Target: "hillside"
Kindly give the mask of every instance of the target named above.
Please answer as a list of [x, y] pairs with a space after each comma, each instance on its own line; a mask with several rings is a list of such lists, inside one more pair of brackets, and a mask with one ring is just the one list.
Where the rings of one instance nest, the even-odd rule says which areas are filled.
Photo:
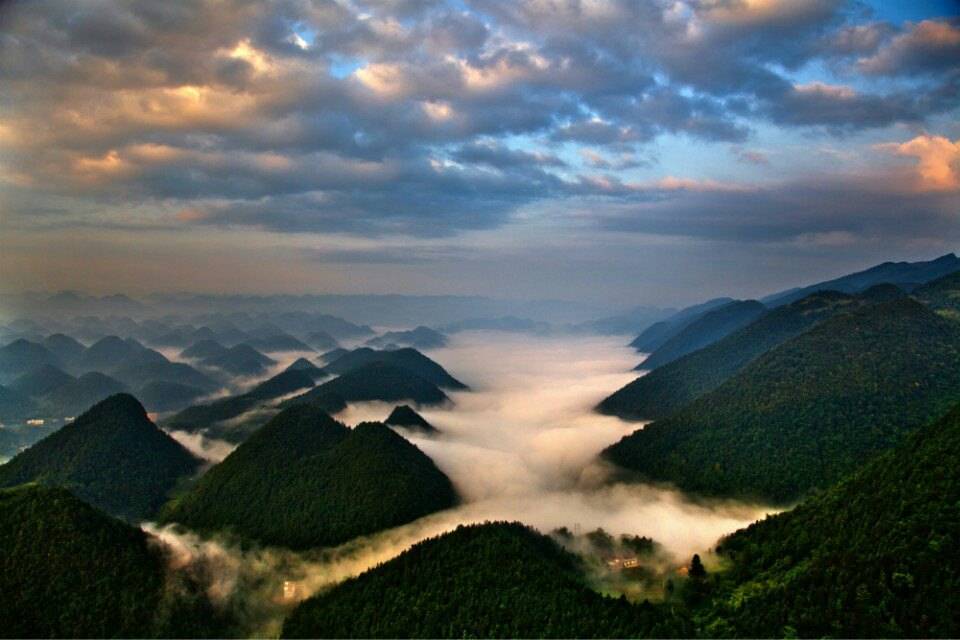
[[955, 320], [960, 321], [960, 270], [931, 282], [914, 290], [912, 295], [921, 302], [932, 308], [945, 317]]
[[464, 390], [468, 387], [454, 378], [440, 365], [415, 349], [409, 348], [404, 348], [391, 351], [377, 351], [363, 346], [326, 363], [325, 369], [330, 373], [338, 375], [347, 373], [372, 363], [387, 363], [410, 371], [419, 377], [439, 387], [452, 390]]
[[733, 302], [732, 298], [724, 297], [710, 300], [703, 303], [684, 308], [666, 319], [652, 324], [639, 334], [629, 345], [639, 352], [650, 353], [661, 347], [664, 343], [702, 315], [707, 312]]
[[385, 348], [412, 347], [418, 349], [432, 349], [444, 347], [448, 342], [447, 337], [436, 330], [423, 326], [419, 326], [414, 329], [406, 331], [391, 331], [371, 339], [365, 343], [369, 346], [381, 349]]
[[440, 404], [450, 400], [435, 384], [420, 377], [409, 370], [380, 361], [374, 361], [350, 371], [318, 386], [304, 394], [287, 400], [282, 406], [292, 406], [296, 404], [309, 403], [334, 413], [346, 408], [346, 403], [378, 400], [388, 402], [408, 400], [421, 404]]
[[144, 409], [134, 397], [119, 393], [96, 405], [75, 420], [18, 455], [0, 468], [0, 488], [34, 481], [67, 487], [82, 499], [114, 515], [135, 520], [151, 516], [166, 499], [168, 493], [180, 478], [195, 473], [200, 462], [147, 419]]
[[0, 578], [0, 618], [3, 622], [2, 637], [217, 637], [224, 633], [217, 616], [188, 579], [167, 573], [165, 559], [143, 531], [101, 513], [62, 488], [27, 485], [0, 491]]
[[649, 370], [654, 369], [711, 344], [754, 321], [766, 311], [766, 307], [757, 301], [748, 300], [746, 301], [735, 301], [703, 313], [666, 341], [649, 355], [645, 361], [638, 365], [637, 369]]
[[216, 340], [210, 339], [205, 339], [194, 343], [189, 347], [180, 353], [180, 357], [195, 360], [202, 360], [210, 358], [214, 358], [222, 356], [228, 352], [227, 348]]
[[43, 340], [42, 345], [64, 364], [68, 364], [77, 360], [86, 348], [83, 344], [71, 337], [61, 333], [57, 333], [48, 336]]
[[319, 409], [308, 405], [284, 410], [244, 442], [222, 462], [211, 469], [190, 490], [167, 505], [160, 516], [164, 522], [177, 522], [202, 531], [228, 530], [246, 538], [264, 543], [299, 548], [336, 545], [358, 536], [390, 528], [453, 505], [458, 501], [449, 480], [421, 451], [381, 423], [363, 423], [351, 431]]
[[74, 378], [57, 367], [49, 364], [45, 364], [20, 376], [7, 386], [11, 389], [26, 396], [37, 397], [45, 395], [75, 380]]
[[15, 422], [35, 417], [37, 406], [35, 402], [29, 397], [10, 388], [0, 385], [0, 423], [5, 422]]
[[804, 332], [817, 323], [840, 312], [854, 308], [864, 303], [862, 299], [836, 292], [818, 292], [791, 304], [782, 306], [768, 312], [752, 323], [717, 342], [658, 368], [628, 384], [602, 401], [597, 408], [600, 413], [617, 416], [627, 420], [646, 420], [662, 418], [715, 388], [755, 358], [787, 340]]
[[930, 261], [908, 262], [886, 262], [864, 270], [808, 286], [771, 295], [760, 300], [771, 307], [787, 304], [818, 291], [832, 290], [848, 293], [858, 293], [878, 284], [886, 283], [905, 286], [909, 288], [932, 281], [954, 272], [960, 271], [960, 258], [951, 253]]
[[24, 339], [18, 339], [0, 348], [0, 382], [8, 382], [45, 364], [58, 366], [62, 364], [57, 356], [41, 345]]
[[97, 372], [89, 372], [55, 389], [40, 400], [41, 407], [46, 417], [73, 417], [110, 396], [128, 391], [126, 385], [111, 377]]
[[218, 355], [206, 358], [201, 361], [204, 366], [216, 368], [236, 376], [252, 376], [261, 375], [266, 372], [268, 367], [275, 364], [274, 360], [262, 354], [252, 347], [246, 344], [239, 344]]
[[939, 416], [960, 399], [960, 327], [910, 299], [904, 298], [834, 316], [761, 356], [711, 392], [663, 420], [656, 421], [605, 450], [604, 458], [653, 479], [672, 481], [684, 489], [711, 494], [753, 497], [780, 502], [790, 502], [813, 488], [826, 486], [852, 471], [869, 456], [896, 444], [905, 434]]
[[435, 434], [439, 431], [434, 427], [408, 405], [401, 405], [394, 408], [384, 423], [389, 425], [398, 426], [426, 434]]
[[137, 391], [137, 396], [147, 410], [151, 412], [167, 412], [181, 409], [205, 395], [206, 391], [186, 384], [164, 381], [155, 381], [147, 384]]
[[250, 339], [245, 343], [262, 352], [277, 352], [300, 351], [305, 352], [314, 351], [314, 348], [288, 334], [282, 333], [274, 334]]
[[725, 539], [718, 550], [733, 561], [733, 569], [718, 576], [714, 603], [704, 621], [707, 636], [783, 637], [955, 637], [960, 629], [960, 434], [960, 407], [937, 422], [910, 435], [901, 445], [881, 455], [847, 479], [802, 503], [797, 509], [766, 519]]
[[[165, 428], [196, 431], [239, 416], [263, 403], [302, 389], [308, 389], [314, 386], [313, 378], [306, 371], [289, 369], [258, 385], [246, 393], [219, 399], [206, 404], [191, 406], [179, 412], [164, 423]], [[217, 433], [229, 440], [236, 442], [248, 436], [250, 431], [243, 429], [235, 430], [232, 437], [230, 428]]]
[[604, 597], [586, 586], [576, 557], [565, 551], [551, 539], [518, 523], [487, 523], [482, 525], [462, 526], [447, 534], [422, 541], [392, 560], [338, 586], [301, 603], [284, 623], [282, 637], [458, 638], [467, 637], [659, 637], [692, 636], [694, 630], [670, 615], [669, 609]]
[[297, 370], [305, 373], [311, 377], [315, 381], [325, 378], [330, 376], [326, 371], [305, 358], [300, 357], [288, 366], [286, 370], [287, 371]]

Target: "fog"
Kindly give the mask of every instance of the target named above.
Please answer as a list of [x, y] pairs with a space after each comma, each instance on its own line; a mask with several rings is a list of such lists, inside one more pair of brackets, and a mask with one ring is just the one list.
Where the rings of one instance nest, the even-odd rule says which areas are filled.
[[[638, 356], [618, 339], [579, 337], [536, 337], [488, 332], [456, 334], [449, 346], [429, 354], [472, 390], [448, 393], [454, 402], [449, 406], [419, 409], [421, 414], [441, 432], [431, 438], [398, 431], [424, 451], [450, 478], [464, 501], [458, 507], [328, 550], [300, 554], [276, 549], [245, 551], [225, 540], [205, 541], [175, 529], [150, 530], [172, 545], [182, 563], [203, 560], [217, 567], [210, 581], [211, 596], [248, 612], [253, 633], [275, 632], [286, 611], [298, 600], [392, 558], [416, 542], [465, 524], [494, 520], [519, 520], [546, 533], [559, 527], [586, 532], [600, 527], [614, 535], [642, 535], [659, 542], [658, 562], [686, 563], [693, 553], [706, 551], [722, 536], [775, 511], [764, 506], [730, 501], [695, 500], [670, 487], [613, 482], [610, 468], [596, 458], [602, 449], [642, 426], [591, 412], [598, 401], [637, 376], [630, 371]], [[335, 417], [351, 425], [367, 420], [385, 420], [394, 403], [355, 403]], [[296, 596], [288, 601], [281, 598], [284, 580], [296, 584]], [[194, 451], [204, 450], [201, 440], [190, 447]]]

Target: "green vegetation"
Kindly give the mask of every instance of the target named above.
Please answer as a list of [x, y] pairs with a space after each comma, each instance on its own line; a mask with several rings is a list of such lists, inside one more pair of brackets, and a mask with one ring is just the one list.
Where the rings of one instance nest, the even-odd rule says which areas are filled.
[[[307, 389], [314, 386], [313, 378], [305, 371], [294, 369], [288, 369], [260, 384], [245, 394], [223, 398], [210, 403], [189, 407], [178, 413], [165, 422], [164, 427], [195, 432], [212, 426], [219, 422], [235, 418], [265, 402], [302, 389]], [[232, 441], [240, 441], [249, 435], [250, 431], [246, 429], [229, 430], [224, 428], [222, 435], [233, 436], [226, 438]]]
[[439, 387], [454, 390], [464, 390], [468, 387], [454, 378], [437, 363], [413, 348], [406, 348], [389, 351], [378, 351], [364, 347], [346, 353], [328, 363], [325, 368], [330, 373], [340, 375], [351, 372], [373, 363], [383, 363], [408, 370], [417, 376]]
[[366, 342], [368, 346], [381, 349], [388, 348], [396, 348], [400, 346], [407, 346], [419, 349], [428, 349], [441, 348], [448, 343], [447, 337], [441, 333], [425, 326], [419, 326], [414, 329], [406, 331], [393, 331], [387, 332], [380, 336], [371, 339]]
[[269, 366], [275, 364], [274, 360], [262, 354], [252, 347], [246, 344], [239, 344], [218, 355], [206, 358], [201, 361], [202, 365], [219, 369], [232, 375], [241, 376], [255, 376], [263, 374]]
[[756, 300], [731, 302], [718, 308], [706, 312], [687, 325], [680, 331], [666, 341], [636, 368], [644, 370], [656, 369], [681, 357], [709, 345], [754, 321], [766, 311], [766, 307]]
[[28, 419], [33, 416], [37, 408], [35, 403], [27, 396], [8, 387], [0, 386], [0, 422], [7, 421], [13, 422]]
[[194, 474], [200, 462], [147, 419], [144, 409], [136, 399], [126, 394], [118, 394], [99, 403], [72, 422], [16, 456], [0, 468], [0, 487], [9, 487], [28, 482], [65, 486], [86, 501], [114, 515], [134, 520], [149, 517], [166, 501], [168, 493], [181, 477]]
[[163, 412], [172, 411], [182, 408], [200, 397], [206, 395], [205, 391], [189, 385], [166, 381], [154, 381], [145, 385], [137, 392], [137, 396], [149, 412]]
[[386, 424], [403, 427], [428, 434], [434, 434], [439, 431], [428, 422], [413, 409], [407, 405], [401, 405], [394, 408], [386, 420]]
[[700, 615], [705, 636], [775, 637], [956, 637], [960, 629], [960, 464], [960, 406], [939, 421], [912, 434], [901, 445], [882, 454], [848, 478], [784, 514], [777, 515], [738, 532], [721, 543], [718, 550], [732, 561], [732, 568], [714, 576], [712, 602]]
[[706, 312], [732, 302], [732, 298], [716, 298], [700, 304], [685, 308], [666, 319], [652, 324], [637, 336], [629, 345], [640, 352], [649, 353], [654, 351], [679, 332]]
[[448, 478], [416, 447], [380, 423], [363, 423], [351, 431], [314, 406], [300, 405], [281, 412], [199, 480], [194, 487], [168, 504], [160, 515], [163, 522], [178, 522], [199, 531], [228, 531], [253, 541], [298, 549], [339, 544], [353, 538], [403, 524], [433, 512], [453, 506], [458, 500]]
[[45, 364], [19, 377], [9, 384], [9, 389], [30, 397], [39, 397], [47, 394], [75, 380], [73, 376], [50, 364]]
[[845, 310], [853, 309], [863, 303], [862, 299], [836, 292], [818, 292], [791, 304], [775, 308], [747, 326], [715, 343], [656, 369], [630, 383], [601, 402], [597, 408], [599, 412], [629, 420], [658, 419], [666, 416], [714, 389], [758, 356], [807, 330], [819, 322]]
[[945, 317], [955, 320], [960, 321], [960, 270], [913, 290], [913, 296]]
[[45, 416], [65, 418], [75, 416], [97, 403], [113, 395], [126, 392], [128, 388], [116, 379], [98, 372], [89, 372], [57, 388], [42, 398], [42, 408]]
[[823, 321], [810, 330], [765, 353], [707, 395], [666, 418], [646, 426], [607, 449], [602, 455], [616, 464], [652, 479], [673, 481], [683, 489], [712, 494], [759, 498], [781, 502], [794, 500], [813, 488], [827, 486], [849, 473], [870, 456], [899, 442], [907, 433], [944, 414], [960, 397], [960, 327], [907, 297], [885, 303], [868, 306]]
[[396, 366], [380, 361], [373, 361], [314, 388], [304, 394], [285, 401], [282, 406], [292, 406], [298, 404], [309, 403], [333, 413], [343, 410], [348, 402], [354, 402], [378, 400], [389, 402], [404, 400], [411, 400], [423, 404], [438, 404], [448, 401], [448, 397], [433, 383], [420, 377], [409, 369]]
[[632, 603], [599, 595], [584, 583], [577, 558], [550, 539], [518, 523], [489, 523], [482, 525], [462, 526], [447, 534], [418, 543], [398, 557], [301, 604], [285, 622], [282, 637], [372, 637], [460, 638], [465, 637], [662, 637], [693, 636], [694, 629], [668, 607]]

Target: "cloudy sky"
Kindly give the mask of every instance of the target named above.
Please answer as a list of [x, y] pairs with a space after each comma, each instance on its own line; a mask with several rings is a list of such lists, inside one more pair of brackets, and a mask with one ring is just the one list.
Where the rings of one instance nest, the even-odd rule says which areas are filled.
[[96, 292], [173, 290], [251, 292], [475, 293], [505, 297], [553, 297], [619, 304], [692, 302], [713, 294], [754, 295], [890, 259], [930, 258], [960, 247], [960, 18], [954, 1], [730, 0], [325, 0], [137, 2], [4, 2], [0, 18], [0, 290], [76, 289]]

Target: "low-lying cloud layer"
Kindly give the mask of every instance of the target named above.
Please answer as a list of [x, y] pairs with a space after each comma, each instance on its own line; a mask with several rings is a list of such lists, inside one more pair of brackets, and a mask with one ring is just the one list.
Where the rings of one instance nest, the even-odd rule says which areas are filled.
[[[710, 548], [718, 538], [772, 512], [766, 507], [729, 501], [696, 501], [669, 487], [611, 483], [608, 469], [595, 457], [606, 446], [641, 426], [594, 414], [591, 409], [604, 396], [635, 377], [629, 372], [636, 355], [615, 339], [587, 338], [541, 338], [484, 332], [458, 333], [451, 346], [430, 353], [455, 376], [471, 385], [473, 391], [453, 393], [454, 407], [423, 409], [422, 415], [442, 432], [432, 439], [401, 432], [431, 457], [451, 479], [465, 502], [460, 506], [378, 534], [356, 540], [335, 549], [300, 554], [273, 549], [242, 552], [236, 544], [202, 539], [171, 529], [148, 529], [172, 546], [181, 566], [198, 561], [211, 564], [209, 588], [215, 600], [248, 612], [251, 628], [271, 632], [296, 601], [392, 558], [419, 540], [448, 531], [460, 524], [497, 520], [518, 520], [547, 532], [559, 527], [586, 532], [600, 527], [609, 533], [648, 536], [662, 545], [664, 558], [680, 563]], [[337, 417], [352, 425], [365, 420], [384, 420], [393, 404], [364, 403], [351, 406]], [[285, 601], [282, 597], [284, 581], [295, 586], [296, 596]]]

